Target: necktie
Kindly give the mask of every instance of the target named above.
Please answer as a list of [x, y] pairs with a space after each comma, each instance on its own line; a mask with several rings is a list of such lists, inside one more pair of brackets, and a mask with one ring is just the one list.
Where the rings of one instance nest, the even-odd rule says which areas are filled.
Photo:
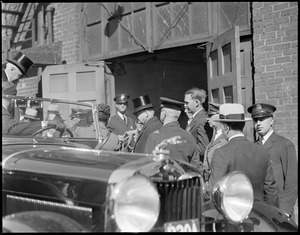
[[123, 119], [125, 122], [126, 124], [127, 120], [127, 119], [125, 115], [123, 115]]

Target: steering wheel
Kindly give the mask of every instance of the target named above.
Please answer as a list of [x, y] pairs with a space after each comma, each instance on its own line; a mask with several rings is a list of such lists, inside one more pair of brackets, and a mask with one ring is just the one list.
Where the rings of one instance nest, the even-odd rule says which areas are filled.
[[[51, 129], [55, 129], [55, 128], [51, 126], [47, 126], [49, 127], [42, 128], [32, 134], [32, 136], [35, 136], [47, 130]], [[74, 136], [73, 132], [68, 128], [66, 128], [65, 131], [61, 131], [60, 134], [61, 135], [58, 137], [62, 137], [63, 133], [66, 132], [73, 138]]]

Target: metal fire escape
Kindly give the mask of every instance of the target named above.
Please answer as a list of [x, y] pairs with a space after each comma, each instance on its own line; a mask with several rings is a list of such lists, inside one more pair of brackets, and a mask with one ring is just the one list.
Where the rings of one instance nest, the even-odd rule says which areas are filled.
[[5, 3], [1, 2], [2, 24], [2, 65], [5, 63], [7, 58], [12, 58], [14, 51], [22, 51], [32, 59], [34, 63], [43, 65], [54, 64], [59, 64], [61, 61], [61, 43], [53, 43], [53, 25], [52, 27], [54, 9], [47, 3], [29, 3], [25, 2], [21, 3]]

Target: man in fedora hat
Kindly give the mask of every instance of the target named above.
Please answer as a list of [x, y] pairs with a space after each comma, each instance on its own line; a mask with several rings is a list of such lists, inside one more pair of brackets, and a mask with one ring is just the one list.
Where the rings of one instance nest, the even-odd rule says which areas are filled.
[[197, 88], [192, 88], [185, 92], [184, 99], [184, 103], [185, 111], [190, 118], [189, 122], [186, 128], [186, 130], [192, 134], [196, 141], [198, 147], [199, 157], [202, 164], [204, 159], [205, 150], [209, 142], [209, 138], [207, 132], [210, 128], [206, 122], [207, 118], [207, 114], [205, 109], [203, 107], [203, 103], [205, 103], [207, 95], [205, 90]]
[[253, 143], [246, 138], [243, 133], [243, 129], [246, 121], [250, 121], [252, 119], [245, 117], [243, 105], [235, 103], [228, 103], [220, 105], [219, 118], [214, 120], [221, 122], [222, 133], [229, 142], [215, 150], [211, 162], [211, 169], [210, 182], [211, 188], [225, 175], [233, 171], [242, 171], [249, 179], [251, 181], [254, 193], [254, 199], [264, 201], [267, 203], [278, 207], [278, 194], [276, 182], [274, 178], [273, 170], [271, 164], [271, 159], [270, 155], [263, 147]]
[[25, 111], [25, 114], [23, 116], [23, 122], [28, 122], [40, 120], [37, 116], [38, 113], [36, 109], [28, 107], [27, 107]]
[[[117, 113], [109, 119], [107, 126], [107, 128], [111, 130], [114, 133], [119, 136], [120, 141], [125, 141], [124, 138], [124, 134], [127, 133], [133, 134], [137, 132], [136, 129], [135, 121], [133, 118], [126, 114], [126, 112], [128, 108], [129, 97], [131, 97], [127, 94], [120, 94], [115, 97], [114, 100], [116, 104]], [[124, 150], [129, 152], [129, 149]], [[134, 143], [131, 144], [134, 145]]]
[[[22, 122], [18, 121], [20, 120], [15, 120], [12, 112], [13, 108], [13, 103], [11, 99], [10, 98], [2, 97], [2, 134], [13, 135], [31, 135], [37, 131], [45, 127], [50, 126], [60, 131], [64, 131], [66, 127], [64, 124], [55, 120], [49, 121], [44, 121]], [[2, 82], [2, 95], [16, 95], [17, 91], [15, 87], [11, 85], [11, 82], [5, 81], [6, 82]]]
[[295, 145], [288, 139], [276, 133], [273, 128], [274, 119], [273, 115], [276, 110], [276, 107], [270, 104], [258, 103], [249, 107], [247, 110], [252, 116], [255, 131], [260, 137], [256, 143], [260, 145], [270, 153], [275, 178], [277, 185], [279, 197], [279, 207], [288, 217], [292, 217], [294, 220], [294, 206], [298, 197], [298, 163], [296, 155]]
[[182, 112], [184, 103], [176, 100], [164, 97], [160, 97], [161, 102], [160, 113], [160, 120], [164, 123], [161, 129], [157, 130], [150, 134], [146, 143], [145, 149], [145, 153], [152, 153], [156, 146], [166, 139], [168, 139], [176, 136], [180, 136], [182, 142], [175, 145], [169, 145], [165, 148], [170, 151], [170, 157], [176, 159], [185, 161], [190, 163], [198, 167], [199, 165], [199, 157], [197, 145], [195, 140], [191, 134], [187, 131], [181, 128], [179, 124], [178, 119]]
[[136, 141], [133, 152], [142, 153], [144, 153], [147, 140], [150, 134], [155, 131], [160, 129], [162, 127], [162, 123], [161, 122], [155, 115], [154, 107], [150, 100], [150, 99], [149, 95], [145, 95], [143, 96], [139, 96], [139, 97], [132, 100], [133, 101], [134, 109], [134, 113], [139, 120], [143, 125], [142, 129]]

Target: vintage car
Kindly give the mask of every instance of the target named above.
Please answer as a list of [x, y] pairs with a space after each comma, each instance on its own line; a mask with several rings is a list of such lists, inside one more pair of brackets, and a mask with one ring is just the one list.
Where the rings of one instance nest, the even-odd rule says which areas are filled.
[[[212, 201], [205, 201], [205, 183], [200, 169], [188, 163], [172, 159], [167, 149], [168, 145], [181, 143], [180, 137], [176, 136], [170, 139], [165, 140], [155, 148], [152, 154], [140, 154], [121, 151], [106, 151], [99, 148], [105, 140], [95, 125], [95, 137], [76, 136], [72, 133], [62, 133], [57, 137], [42, 136], [43, 129], [32, 136], [2, 136], [2, 216], [3, 232], [164, 232], [194, 232], [265, 231], [298, 231], [298, 226], [278, 209], [259, 201], [254, 201], [251, 183], [242, 172], [233, 172], [227, 175], [216, 184], [212, 191]], [[36, 100], [40, 109], [47, 107], [43, 102], [49, 102], [61, 105], [63, 113], [62, 118], [68, 122], [73, 110], [83, 110], [79, 102], [71, 102], [23, 97], [11, 97], [17, 105], [25, 100], [27, 105]], [[97, 125], [97, 114], [94, 104], [81, 104], [90, 109], [93, 117], [93, 123]]]

